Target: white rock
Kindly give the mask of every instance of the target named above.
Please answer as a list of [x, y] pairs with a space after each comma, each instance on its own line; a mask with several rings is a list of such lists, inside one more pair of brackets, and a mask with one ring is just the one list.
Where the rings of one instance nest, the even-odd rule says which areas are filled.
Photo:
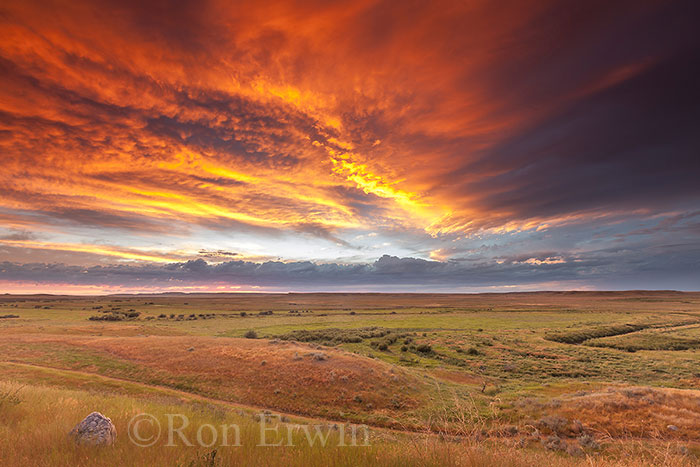
[[82, 444], [96, 446], [105, 445], [111, 445], [115, 442], [117, 433], [115, 428], [110, 419], [98, 412], [92, 412], [83, 420], [70, 431], [69, 436], [78, 444]]

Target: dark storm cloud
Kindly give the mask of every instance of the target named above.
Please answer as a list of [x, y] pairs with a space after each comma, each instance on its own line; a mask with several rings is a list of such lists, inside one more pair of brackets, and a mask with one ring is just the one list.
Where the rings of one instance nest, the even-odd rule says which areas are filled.
[[482, 202], [490, 209], [512, 208], [525, 217], [548, 216], [594, 208], [626, 207], [631, 208], [659, 206], [700, 197], [700, 185], [697, 178], [700, 173], [700, 137], [694, 122], [700, 121], [700, 89], [693, 77], [700, 76], [700, 53], [680, 56], [659, 64], [638, 76], [581, 102], [564, 112], [489, 150], [488, 157], [464, 169], [465, 173], [512, 166], [497, 176], [484, 178], [468, 186], [468, 191], [488, 191]]
[[[493, 145], [479, 151], [477, 156], [451, 175], [446, 190], [457, 190], [484, 211], [503, 212], [510, 218], [543, 218], [593, 210], [628, 209], [664, 209], [684, 201], [700, 202], [700, 134], [696, 129], [700, 116], [700, 40], [695, 19], [700, 10], [697, 2], [635, 3], [639, 8], [632, 8], [629, 2], [556, 4], [535, 21], [540, 27], [530, 36], [521, 56], [494, 66], [492, 88], [507, 98], [509, 113], [516, 109], [533, 109], [532, 120]], [[452, 148], [453, 152], [470, 145], [466, 139]], [[496, 225], [503, 220], [496, 218], [488, 223]]]
[[487, 260], [439, 262], [385, 255], [372, 263], [356, 264], [269, 261], [260, 263], [234, 260], [211, 265], [202, 259], [162, 265], [117, 265], [84, 267], [59, 264], [19, 264], [8, 262], [0, 263], [0, 281], [85, 285], [137, 289], [225, 285], [230, 286], [259, 287], [263, 290], [400, 290], [441, 291], [531, 284], [558, 289], [576, 287], [583, 285], [606, 289], [633, 288], [635, 283], [646, 288], [671, 288], [695, 290], [700, 282], [700, 244], [664, 244], [644, 252], [628, 247], [611, 248], [580, 254], [549, 252], [501, 258], [497, 261]]
[[[342, 1], [221, 1], [8, 0], [0, 8], [0, 221], [7, 232], [4, 257], [16, 261], [4, 265], [3, 280], [158, 287], [214, 283], [271, 287], [429, 287], [440, 289], [478, 286], [564, 282], [606, 285], [606, 277], [650, 287], [674, 277], [683, 288], [697, 277], [700, 135], [700, 36], [696, 33], [699, 2], [640, 0], [569, 2], [538, 0], [448, 2]], [[352, 265], [297, 261], [273, 262], [178, 263], [170, 266], [121, 264], [83, 268], [52, 263], [95, 264], [96, 259], [64, 258], [104, 239], [111, 244], [107, 262], [132, 258], [156, 245], [163, 261], [197, 258], [197, 251], [211, 261], [227, 260], [231, 250], [246, 258], [323, 259], [388, 252], [412, 257], [382, 256], [378, 261]], [[254, 236], [255, 256], [236, 243], [241, 235]], [[13, 236], [13, 230], [35, 230], [37, 242]], [[317, 251], [306, 247], [310, 237], [319, 243]]]

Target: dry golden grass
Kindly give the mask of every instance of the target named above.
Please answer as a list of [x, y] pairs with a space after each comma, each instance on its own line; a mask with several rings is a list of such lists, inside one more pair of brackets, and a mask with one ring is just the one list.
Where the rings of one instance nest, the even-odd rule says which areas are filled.
[[[478, 443], [471, 441], [446, 440], [436, 436], [407, 435], [373, 430], [368, 447], [337, 447], [337, 433], [331, 430], [326, 447], [310, 446], [303, 434], [295, 433], [292, 447], [260, 447], [260, 423], [248, 416], [239, 414], [214, 405], [178, 404], [164, 399], [129, 396], [106, 396], [98, 393], [27, 385], [11, 382], [0, 382], [0, 393], [16, 391], [17, 401], [0, 403], [0, 465], [15, 466], [53, 466], [60, 465], [83, 466], [166, 466], [284, 465], [289, 466], [442, 466], [471, 467], [482, 466], [525, 467], [538, 466], [571, 467], [581, 465], [607, 467], [623, 463], [630, 466], [666, 466], [671, 467], [691, 465], [692, 459], [669, 447], [659, 446], [651, 447], [627, 444], [609, 456], [567, 457], [537, 449], [520, 449], [506, 443]], [[189, 447], [180, 442], [167, 447], [165, 435], [152, 447], [138, 447], [128, 439], [128, 423], [132, 416], [144, 412], [152, 414], [159, 420], [165, 420], [168, 413], [184, 414], [190, 421], [190, 426], [182, 431], [189, 440], [196, 439], [195, 428], [204, 424], [237, 424], [241, 429], [240, 446], [206, 448], [198, 446]], [[118, 432], [117, 442], [113, 447], [95, 448], [74, 445], [67, 436], [70, 428], [97, 407], [113, 420]], [[213, 461], [211, 454], [215, 449], [216, 455]]]
[[[577, 419], [590, 428], [608, 437], [617, 438], [633, 437], [638, 438], [662, 438], [668, 440], [700, 441], [700, 391], [682, 390], [663, 388], [633, 387], [609, 387], [604, 391], [572, 396], [560, 399], [561, 405], [554, 412], [570, 419]], [[669, 425], [678, 429], [668, 429]]]
[[[698, 350], [630, 352], [547, 340], [552, 333], [569, 334], [636, 323], [680, 323], [700, 320], [700, 294], [630, 292], [582, 294], [554, 293], [470, 296], [444, 295], [317, 295], [57, 298], [53, 297], [0, 297], [0, 305], [20, 317], [0, 321], [0, 381], [23, 381], [22, 403], [0, 408], [0, 465], [114, 465], [116, 459], [132, 465], [202, 465], [203, 450], [157, 447], [147, 452], [124, 443], [107, 450], [88, 450], [65, 443], [65, 433], [91, 410], [107, 411], [123, 434], [128, 419], [136, 411], [184, 411], [201, 421], [238, 420], [252, 435], [258, 427], [250, 417], [237, 415], [238, 410], [264, 408], [331, 421], [367, 423], [376, 428], [373, 448], [358, 452], [333, 449], [221, 449], [217, 455], [222, 463], [266, 465], [602, 465], [691, 465], [700, 453], [700, 406]], [[332, 330], [339, 335], [374, 325], [400, 338], [380, 348], [383, 337], [333, 342], [321, 339], [307, 344], [271, 339], [297, 331]], [[647, 340], [673, 332], [684, 338], [695, 338], [696, 327], [679, 325], [673, 328], [656, 328], [602, 339]], [[96, 323], [87, 319], [101, 306], [137, 309], [142, 315], [133, 321]], [[207, 319], [177, 320], [168, 317], [204, 313]], [[252, 328], [262, 339], [238, 338]], [[584, 437], [593, 436], [595, 443], [581, 444]], [[431, 346], [429, 353], [417, 349], [424, 343]]]
[[[5, 338], [0, 348], [18, 360], [45, 364], [66, 348], [85, 349], [132, 364], [127, 368], [108, 368], [86, 365], [83, 359], [75, 360], [73, 367], [84, 371], [104, 374], [111, 370], [111, 376], [134, 380], [160, 378], [159, 384], [176, 387], [190, 381], [195, 392], [224, 400], [300, 414], [339, 418], [356, 413], [372, 416], [388, 425], [403, 411], [417, 407], [424, 397], [420, 389], [426, 385], [406, 371], [383, 362], [334, 349], [280, 341], [190, 336], [166, 337], [97, 337], [24, 334]], [[54, 366], [71, 368], [71, 361], [49, 362]], [[135, 367], [140, 372], [150, 369], [153, 376], [132, 373]]]

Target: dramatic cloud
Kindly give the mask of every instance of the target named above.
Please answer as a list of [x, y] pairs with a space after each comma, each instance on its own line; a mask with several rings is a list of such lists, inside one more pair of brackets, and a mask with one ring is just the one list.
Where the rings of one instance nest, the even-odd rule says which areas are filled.
[[[694, 289], [700, 279], [697, 266], [700, 261], [700, 246], [689, 252], [687, 246], [671, 245], [642, 253], [625, 249], [611, 249], [580, 255], [557, 254], [549, 252], [526, 256], [502, 258], [498, 261], [457, 261], [441, 262], [384, 255], [375, 262], [366, 264], [319, 264], [311, 262], [289, 262], [269, 261], [260, 263], [234, 260], [211, 265], [202, 259], [162, 265], [121, 265], [84, 267], [59, 264], [30, 264], [0, 263], [0, 281], [25, 286], [64, 283], [115, 292], [143, 292], [169, 290], [215, 291], [219, 290], [268, 291], [415, 291], [417, 287], [424, 291], [525, 290], [529, 288], [561, 290], [574, 288], [601, 287], [608, 289], [627, 289], [639, 284], [652, 288]], [[672, 269], [674, 274], [659, 280], [658, 275]]]
[[[112, 286], [140, 275], [133, 271], [171, 271], [177, 284], [202, 281], [178, 272], [200, 258], [210, 262], [206, 280], [218, 281], [223, 267], [241, 270], [221, 281], [252, 286], [304, 286], [285, 266], [319, 271], [318, 284], [372, 284], [380, 276], [378, 284], [399, 285], [401, 280], [434, 284], [449, 276], [453, 287], [577, 280], [584, 286], [588, 277], [570, 265], [573, 257], [613, 248], [646, 250], [655, 263], [625, 263], [624, 270], [649, 287], [676, 267], [654, 249], [671, 247], [692, 258], [700, 242], [696, 214], [700, 203], [700, 140], [696, 127], [700, 117], [700, 45], [696, 22], [700, 8], [692, 1], [557, 2], [553, 0], [441, 2], [337, 1], [114, 1], [8, 0], [0, 6], [0, 256], [18, 282], [45, 276], [38, 264], [70, 264], [59, 284], [103, 284], [86, 277], [103, 277]], [[479, 257], [479, 267], [450, 269]], [[269, 267], [288, 271], [268, 280]], [[129, 273], [103, 276], [124, 267]]]

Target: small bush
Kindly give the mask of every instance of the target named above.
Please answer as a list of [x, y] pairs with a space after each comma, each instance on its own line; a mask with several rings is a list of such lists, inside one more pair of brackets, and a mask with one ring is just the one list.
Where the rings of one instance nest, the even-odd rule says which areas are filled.
[[244, 335], [245, 338], [252, 339], [257, 339], [258, 337], [256, 331], [252, 330], [248, 330]]
[[472, 356], [476, 356], [480, 354], [480, 352], [474, 347], [469, 347], [471, 348], [467, 349], [466, 354]]
[[421, 344], [416, 347], [416, 349], [417, 351], [423, 353], [428, 353], [432, 352], [432, 348], [430, 344]]
[[88, 319], [91, 321], [124, 321], [124, 317], [123, 315], [119, 315], [115, 313], [111, 313], [107, 315], [100, 315], [90, 316]]
[[[313, 330], [296, 330], [276, 337], [283, 340], [292, 340], [302, 342], [317, 342], [326, 344], [353, 343], [361, 343], [364, 339], [386, 337], [392, 332], [386, 328], [372, 327], [371, 328], [345, 329], [332, 328]], [[371, 345], [376, 348], [379, 342], [372, 342]]]

